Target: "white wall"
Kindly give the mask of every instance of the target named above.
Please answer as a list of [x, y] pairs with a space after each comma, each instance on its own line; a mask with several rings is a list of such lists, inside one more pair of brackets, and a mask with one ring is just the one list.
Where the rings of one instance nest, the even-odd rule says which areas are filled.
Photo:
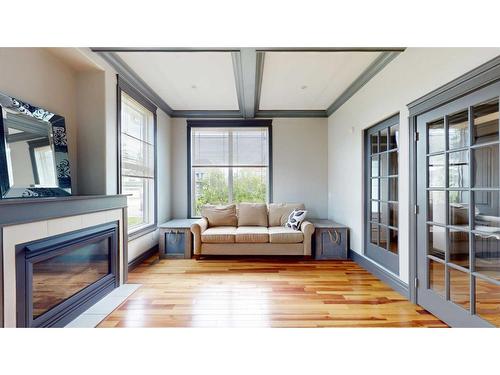
[[[327, 119], [289, 118], [275, 118], [272, 123], [273, 129], [273, 202], [304, 202], [309, 211], [308, 216], [326, 218], [328, 213], [327, 207]], [[172, 123], [172, 154], [171, 158], [172, 180], [172, 216], [178, 218], [187, 217], [187, 124], [185, 118], [173, 118]]]
[[396, 113], [400, 112], [400, 152], [399, 169], [400, 173], [399, 184], [399, 229], [400, 278], [408, 283], [409, 211], [409, 137], [407, 104], [500, 54], [500, 48], [409, 48], [394, 60], [370, 81], [328, 119], [328, 215], [330, 219], [346, 224], [350, 227], [351, 250], [363, 254], [363, 130]]
[[0, 92], [14, 97], [58, 114], [64, 116], [67, 130], [70, 163], [72, 170], [72, 188], [74, 193], [78, 192], [77, 136], [76, 107], [76, 75], [74, 70], [43, 48], [0, 48]]

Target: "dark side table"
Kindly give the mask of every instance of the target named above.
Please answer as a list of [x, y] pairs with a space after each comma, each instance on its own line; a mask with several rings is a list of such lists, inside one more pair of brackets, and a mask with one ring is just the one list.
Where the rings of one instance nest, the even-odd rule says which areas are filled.
[[197, 221], [197, 219], [175, 219], [159, 225], [159, 255], [160, 259], [169, 258], [181, 258], [190, 259], [192, 255], [192, 235], [190, 230], [191, 224]]
[[342, 259], [348, 259], [349, 239], [349, 229], [347, 226], [325, 219], [306, 219], [315, 225], [315, 232], [313, 238], [313, 257], [317, 260]]

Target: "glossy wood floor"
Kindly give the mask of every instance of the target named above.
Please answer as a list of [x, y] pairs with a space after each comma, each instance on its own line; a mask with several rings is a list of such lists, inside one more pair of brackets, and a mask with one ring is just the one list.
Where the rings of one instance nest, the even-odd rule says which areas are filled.
[[420, 307], [413, 304], [352, 261], [325, 261], [249, 259], [210, 260], [162, 260], [155, 264], [150, 259], [129, 274], [129, 282], [143, 285], [98, 326], [100, 327], [447, 327], [444, 323]]

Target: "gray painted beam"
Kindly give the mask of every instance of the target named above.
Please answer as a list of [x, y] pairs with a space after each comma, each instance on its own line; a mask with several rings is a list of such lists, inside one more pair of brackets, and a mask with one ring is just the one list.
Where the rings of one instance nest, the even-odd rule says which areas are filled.
[[368, 67], [341, 95], [330, 105], [326, 111], [327, 116], [330, 116], [346, 102], [380, 71], [396, 57], [402, 52], [400, 50], [396, 52], [382, 52]]
[[256, 112], [255, 117], [260, 118], [272, 118], [287, 117], [308, 118], [323, 118], [328, 117], [325, 110], [260, 110]]
[[243, 118], [241, 111], [237, 110], [174, 110], [171, 115], [171, 117], [192, 118]]
[[257, 76], [257, 54], [255, 48], [242, 48], [240, 52], [241, 80], [241, 86], [243, 106], [241, 109], [245, 118], [251, 118], [255, 117]]
[[237, 52], [232, 52], [232, 59], [234, 76], [237, 95], [238, 104], [240, 113], [240, 117], [244, 117], [244, 101], [243, 82], [243, 78], [241, 60], [241, 55], [239, 51]]
[[136, 73], [115, 53], [111, 52], [97, 52], [101, 57], [113, 67], [122, 78], [138, 90], [152, 102], [169, 115], [172, 115], [173, 110], [151, 87]]
[[263, 52], [257, 52], [257, 57], [256, 55], [257, 60], [256, 67], [256, 78], [255, 99], [255, 103], [254, 112], [256, 113], [259, 111], [262, 85], [264, 66], [265, 53]]
[[[238, 47], [142, 47], [91, 47], [90, 49], [95, 52], [238, 52], [242, 49]], [[403, 47], [255, 47], [255, 51], [284, 52], [392, 52], [402, 52], [406, 49]]]

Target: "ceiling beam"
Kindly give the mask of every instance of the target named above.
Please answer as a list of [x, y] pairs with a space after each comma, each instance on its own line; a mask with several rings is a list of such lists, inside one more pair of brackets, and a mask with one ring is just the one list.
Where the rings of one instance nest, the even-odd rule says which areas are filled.
[[241, 111], [237, 110], [174, 110], [171, 117], [192, 118], [242, 118]]
[[98, 55], [102, 57], [105, 61], [111, 65], [122, 78], [142, 93], [148, 99], [155, 104], [171, 117], [174, 111], [152, 88], [136, 73], [114, 52], [98, 52]]
[[255, 96], [255, 100], [254, 113], [257, 113], [259, 111], [261, 94], [263, 77], [264, 65], [265, 53], [263, 52], [257, 52], [257, 57], [256, 55], [257, 60], [256, 67], [256, 81]]
[[[91, 47], [90, 49], [95, 52], [238, 52], [242, 49], [238, 47]], [[255, 47], [254, 49], [258, 52], [261, 51], [266, 52], [402, 52], [406, 49], [402, 47]]]
[[241, 48], [240, 53], [232, 53], [233, 61], [233, 66], [235, 77], [238, 101], [243, 118], [251, 118], [255, 117], [255, 113], [257, 96], [257, 85], [258, 80], [257, 73], [257, 51], [253, 48]]
[[396, 52], [382, 52], [361, 74], [328, 108], [326, 111], [328, 117], [332, 114], [338, 109], [346, 102], [380, 71], [396, 57], [402, 52], [400, 51]]
[[260, 110], [256, 112], [255, 117], [262, 118], [274, 118], [285, 117], [306, 118], [323, 118], [328, 117], [325, 110]]

